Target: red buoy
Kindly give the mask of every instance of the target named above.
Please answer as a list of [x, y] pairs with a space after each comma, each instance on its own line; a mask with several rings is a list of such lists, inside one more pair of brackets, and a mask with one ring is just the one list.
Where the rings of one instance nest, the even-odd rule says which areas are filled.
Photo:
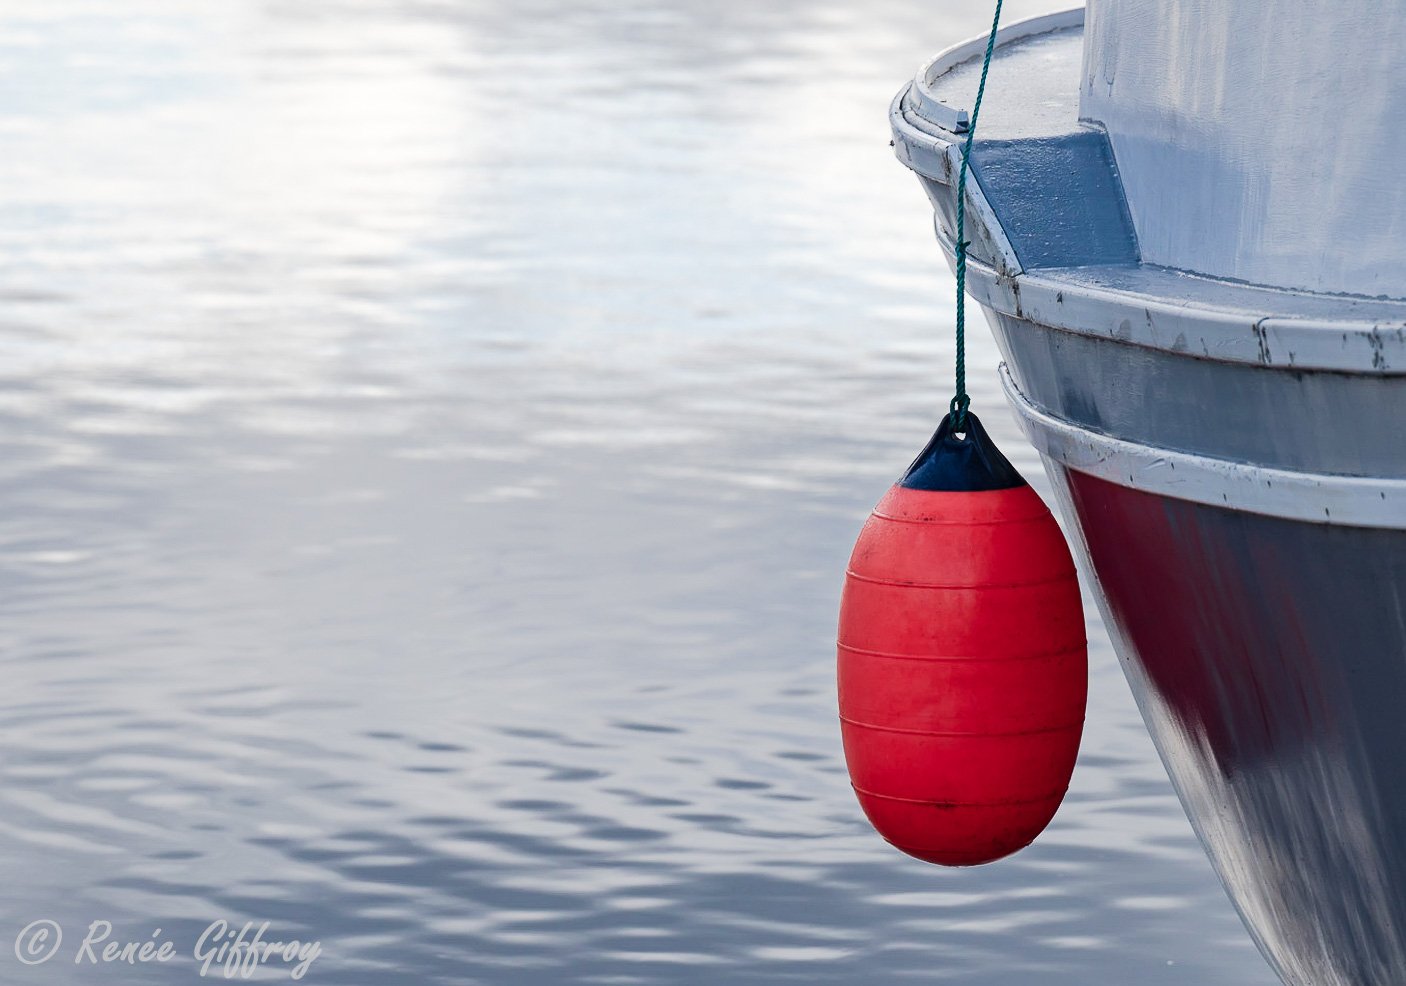
[[1051, 820], [1069, 784], [1082, 731], [1087, 689], [1086, 640], [1075, 568], [1060, 529], [1040, 498], [995, 447], [974, 415], [965, 413], [963, 438], [953, 434], [949, 414], [922, 454], [876, 506], [853, 550], [842, 597], [838, 643], [838, 690], [843, 743], [851, 780], [865, 814], [885, 839], [912, 857], [947, 865], [974, 865], [1003, 857], [1029, 844]]

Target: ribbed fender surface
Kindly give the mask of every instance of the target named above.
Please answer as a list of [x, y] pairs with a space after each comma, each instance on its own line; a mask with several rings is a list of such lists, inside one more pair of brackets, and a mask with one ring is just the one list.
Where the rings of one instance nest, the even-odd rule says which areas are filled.
[[[842, 596], [838, 644], [838, 689], [842, 737], [851, 780], [865, 814], [884, 838], [907, 854], [938, 864], [971, 865], [1001, 858], [1029, 844], [1050, 822], [1068, 787], [1081, 738], [1087, 691], [1086, 643], [1077, 575], [1061, 531], [1044, 503], [993, 447], [987, 448], [956, 470], [923, 468], [924, 457], [950, 455], [947, 443], [989, 443], [973, 415], [964, 440], [944, 433], [947, 422], [907, 475], [885, 495], [864, 526], [852, 555]], [[970, 490], [914, 488], [909, 482], [943, 485], [1008, 486]]]

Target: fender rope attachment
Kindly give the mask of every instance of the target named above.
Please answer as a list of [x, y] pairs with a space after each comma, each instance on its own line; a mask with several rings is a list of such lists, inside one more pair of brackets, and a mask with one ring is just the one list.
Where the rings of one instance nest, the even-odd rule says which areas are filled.
[[965, 194], [970, 155], [990, 65], [994, 50], [1003, 0], [997, 0], [992, 24], [986, 48], [977, 92], [970, 118], [962, 154], [957, 191], [956, 214], [956, 326], [955, 393], [949, 405], [954, 431], [964, 432], [970, 399], [965, 386], [965, 282], [967, 242], [964, 235], [965, 213]]

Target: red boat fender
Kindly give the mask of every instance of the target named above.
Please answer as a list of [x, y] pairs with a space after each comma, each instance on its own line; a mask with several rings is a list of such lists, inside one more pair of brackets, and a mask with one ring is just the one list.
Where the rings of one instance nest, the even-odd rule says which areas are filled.
[[1080, 743], [1087, 695], [1087, 647], [1076, 570], [1061, 531], [1045, 504], [991, 442], [975, 415], [966, 412], [962, 436], [953, 433], [950, 414], [901, 480], [886, 493], [865, 525], [852, 554], [842, 595], [838, 641], [838, 696], [843, 745], [852, 783], [866, 816], [886, 840], [913, 857], [946, 865], [974, 865], [1004, 857], [1029, 844], [1049, 823], [1067, 791]]

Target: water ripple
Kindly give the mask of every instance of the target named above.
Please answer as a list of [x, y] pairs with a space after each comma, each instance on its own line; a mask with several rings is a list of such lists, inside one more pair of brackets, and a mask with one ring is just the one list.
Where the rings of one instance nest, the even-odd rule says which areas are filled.
[[[158, 926], [187, 949], [212, 919], [272, 921], [277, 934], [324, 942], [308, 981], [366, 984], [1021, 982], [1269, 983], [1179, 811], [1097, 623], [1088, 740], [1068, 803], [1037, 846], [991, 869], [943, 872], [903, 859], [869, 831], [848, 788], [835, 725], [832, 640], [840, 573], [861, 518], [931, 429], [945, 395], [951, 303], [920, 192], [887, 148], [886, 101], [922, 55], [981, 29], [986, 12], [958, 3], [546, 3], [337, 0], [329, 5], [55, 1], [0, 12], [0, 495], [0, 642], [8, 686], [0, 698], [0, 849], [10, 933], [42, 915], [75, 934], [99, 916], [138, 940]], [[1017, 466], [1038, 481], [1039, 464], [998, 407], [994, 348], [983, 334], [972, 343], [972, 393]], [[107, 969], [109, 982], [188, 982], [184, 966]], [[6, 983], [51, 983], [55, 972], [0, 957]], [[1046, 8], [1040, 0], [1011, 0], [1010, 17]]]

